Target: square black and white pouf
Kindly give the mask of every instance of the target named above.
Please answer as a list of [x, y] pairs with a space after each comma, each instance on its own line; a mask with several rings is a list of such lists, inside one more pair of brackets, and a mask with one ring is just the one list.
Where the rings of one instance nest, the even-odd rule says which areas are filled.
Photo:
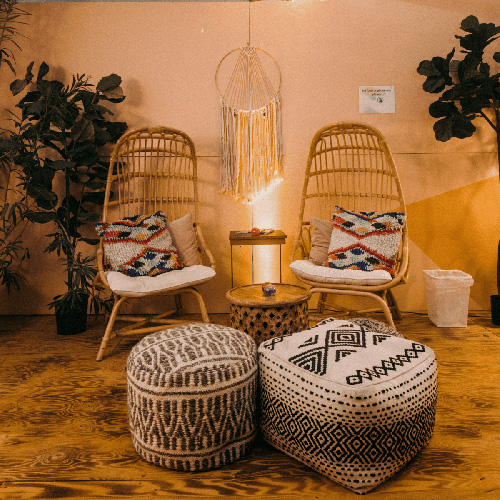
[[145, 337], [131, 350], [127, 366], [128, 408], [129, 422], [133, 445], [138, 453], [146, 460], [158, 465], [176, 470], [197, 471], [213, 469], [237, 460], [249, 451], [257, 431], [256, 411], [257, 351], [254, 340], [247, 334], [225, 326], [198, 323], [179, 326], [165, 331], [156, 332]]
[[386, 333], [370, 331], [371, 322], [358, 324], [331, 318], [308, 330], [265, 341], [258, 347], [261, 400], [261, 428], [264, 438], [275, 447], [342, 485], [358, 493], [366, 493], [382, 483], [399, 470], [429, 442], [434, 429], [437, 389], [437, 366], [434, 352], [427, 346]]

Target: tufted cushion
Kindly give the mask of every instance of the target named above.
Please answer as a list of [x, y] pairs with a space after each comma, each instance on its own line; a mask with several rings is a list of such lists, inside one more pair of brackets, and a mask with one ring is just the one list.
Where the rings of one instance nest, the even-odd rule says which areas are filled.
[[434, 352], [422, 344], [387, 334], [370, 332], [362, 326], [346, 321], [331, 318], [310, 329], [287, 336], [274, 338], [261, 343], [258, 349], [261, 398], [261, 427], [264, 438], [272, 445], [340, 484], [358, 493], [365, 493], [383, 482], [404, 466], [430, 440], [434, 427], [437, 385], [437, 367]]
[[132, 350], [127, 361], [128, 410], [130, 429], [134, 447], [143, 458], [160, 466], [181, 470], [198, 471], [212, 469], [234, 461], [244, 455], [250, 448], [256, 433], [256, 413], [257, 356], [255, 342], [246, 334], [225, 326], [206, 324], [189, 324], [145, 336]]
[[109, 223], [98, 223], [95, 229], [103, 241], [104, 252], [113, 270], [129, 276], [155, 276], [176, 269], [180, 269], [185, 266], [180, 260], [178, 251], [172, 241], [172, 237], [166, 226], [166, 219], [163, 213], [159, 211], [152, 215], [140, 215], [125, 217], [121, 220]]
[[374, 285], [378, 285], [390, 282], [392, 278], [389, 272], [384, 270], [364, 271], [357, 269], [349, 269], [343, 270], [316, 265], [312, 262], [307, 260], [298, 260], [291, 263], [290, 267], [293, 273], [298, 277], [306, 280], [330, 284]]
[[155, 277], [146, 276], [134, 277], [127, 276], [121, 273], [112, 271], [106, 272], [106, 277], [112, 291], [122, 296], [139, 297], [153, 293], [158, 293], [162, 291], [179, 289], [184, 287], [197, 285], [205, 282], [214, 277], [216, 273], [212, 268], [201, 265], [193, 265], [174, 272], [162, 274]]
[[405, 223], [405, 214], [398, 212], [388, 212], [384, 213], [372, 212], [353, 212], [336, 207], [333, 216], [333, 226], [326, 265], [330, 267], [343, 270], [348, 269], [358, 269], [364, 271], [384, 270], [395, 276], [396, 258], [401, 239], [402, 230]]

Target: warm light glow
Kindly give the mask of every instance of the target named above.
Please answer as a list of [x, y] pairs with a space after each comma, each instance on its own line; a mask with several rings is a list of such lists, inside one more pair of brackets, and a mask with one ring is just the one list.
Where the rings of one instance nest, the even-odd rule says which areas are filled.
[[251, 205], [257, 201], [261, 200], [264, 197], [269, 194], [271, 190], [272, 190], [283, 181], [283, 177], [275, 177], [266, 188], [251, 195], [250, 194], [250, 199], [243, 202], [244, 203], [250, 205]]
[[[254, 283], [262, 283], [267, 281], [277, 283], [280, 278], [280, 245], [257, 245], [252, 247], [254, 254]], [[262, 229], [281, 229], [279, 215], [279, 201], [274, 191], [270, 192], [271, 185], [265, 192], [259, 193], [259, 197], [254, 199], [251, 205], [253, 214], [253, 226]], [[282, 181], [282, 178], [277, 178], [272, 183], [273, 188]], [[282, 258], [284, 262], [283, 254]]]

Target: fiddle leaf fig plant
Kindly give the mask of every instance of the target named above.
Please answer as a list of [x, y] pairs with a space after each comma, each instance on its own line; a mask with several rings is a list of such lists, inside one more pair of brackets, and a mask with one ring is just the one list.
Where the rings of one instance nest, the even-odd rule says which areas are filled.
[[[492, 23], [480, 23], [475, 16], [471, 15], [462, 20], [460, 28], [465, 34], [455, 36], [461, 48], [460, 52], [465, 55], [461, 60], [455, 61], [455, 47], [444, 57], [434, 57], [420, 62], [417, 72], [427, 78], [423, 84], [423, 91], [440, 95], [437, 100], [430, 105], [429, 112], [432, 117], [437, 119], [434, 125], [435, 138], [439, 141], [445, 142], [454, 137], [461, 139], [472, 136], [477, 129], [473, 122], [477, 118], [482, 118], [495, 132], [498, 144], [500, 144], [500, 72], [493, 72], [490, 64], [484, 60], [485, 49], [493, 42], [499, 38], [500, 27]], [[493, 52], [492, 59], [494, 63], [500, 63], [500, 52]], [[498, 161], [500, 170], [500, 148], [498, 148]], [[451, 70], [455, 67], [456, 71]]]
[[93, 257], [84, 257], [81, 251], [81, 244], [97, 245], [99, 240], [94, 237], [90, 228], [87, 236], [86, 227], [100, 220], [99, 209], [103, 202], [108, 168], [108, 163], [103, 156], [106, 145], [117, 141], [127, 127], [126, 123], [108, 120], [113, 113], [108, 103], [118, 103], [124, 100], [120, 76], [113, 74], [102, 78], [95, 87], [84, 74], [73, 75], [70, 84], [46, 78], [51, 69], [44, 61], [39, 67], [36, 78], [33, 72], [33, 63], [29, 64], [24, 78], [15, 80], [10, 86], [13, 95], [23, 95], [16, 106], [19, 111], [10, 113], [16, 128], [0, 141], [0, 149], [9, 150], [11, 160], [22, 172], [25, 192], [32, 205], [24, 214], [31, 222], [50, 225], [54, 228], [47, 236], [50, 241], [44, 252], [55, 253], [59, 257], [65, 272], [66, 293], [56, 296], [50, 305], [58, 312], [74, 309], [78, 303], [86, 303], [89, 297], [95, 311], [106, 305], [93, 286], [93, 280], [97, 273]]
[[[444, 57], [434, 57], [429, 60], [420, 61], [417, 72], [426, 77], [423, 87], [424, 91], [441, 95], [429, 107], [429, 112], [432, 117], [437, 119], [433, 126], [436, 139], [445, 142], [454, 137], [461, 139], [472, 136], [476, 130], [474, 122], [476, 118], [481, 118], [492, 128], [496, 136], [498, 165], [500, 174], [500, 72], [491, 70], [500, 62], [500, 52], [488, 50], [492, 53], [490, 62], [485, 61], [485, 50], [500, 37], [500, 27], [492, 23], [480, 23], [475, 16], [471, 15], [462, 20], [460, 28], [465, 34], [455, 36], [461, 48], [460, 52], [465, 55], [461, 60], [455, 61], [455, 48]], [[497, 268], [497, 287], [500, 294], [500, 244], [499, 242]], [[456, 71], [451, 71], [455, 62]]]

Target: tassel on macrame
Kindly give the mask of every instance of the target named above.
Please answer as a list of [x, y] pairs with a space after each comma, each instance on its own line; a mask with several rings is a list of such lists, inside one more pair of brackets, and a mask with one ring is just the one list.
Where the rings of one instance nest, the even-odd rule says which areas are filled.
[[221, 142], [220, 147], [221, 169], [221, 190], [237, 200], [250, 203], [261, 193], [280, 181], [283, 173], [281, 131], [281, 104], [279, 88], [274, 90], [254, 47], [240, 48], [239, 56], [225, 92], [221, 97]]

